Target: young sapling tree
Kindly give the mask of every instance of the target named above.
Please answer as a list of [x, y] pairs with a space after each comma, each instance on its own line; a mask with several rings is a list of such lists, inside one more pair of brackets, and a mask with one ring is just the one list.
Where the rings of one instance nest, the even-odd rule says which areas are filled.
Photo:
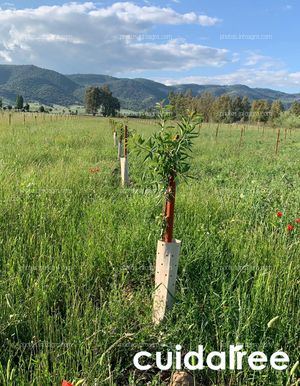
[[111, 119], [109, 119], [109, 124], [113, 134], [113, 138], [114, 146], [118, 146], [117, 129], [117, 122], [115, 120]]
[[118, 159], [119, 161], [122, 156], [123, 150], [123, 127], [121, 126], [118, 127], [119, 130], [118, 130], [120, 134], [118, 141]]
[[164, 207], [161, 234], [162, 241], [168, 242], [172, 242], [175, 206], [176, 185], [180, 179], [186, 181], [193, 176], [190, 173], [193, 141], [198, 135], [198, 127], [202, 121], [202, 117], [194, 112], [189, 112], [178, 121], [176, 125], [170, 124], [171, 112], [170, 106], [164, 106], [161, 104], [157, 104], [160, 130], [152, 135], [148, 140], [138, 136], [137, 142], [138, 152], [145, 154], [144, 161], [147, 165], [150, 174], [148, 184], [152, 186], [155, 185], [160, 192], [164, 200]]
[[140, 151], [145, 153], [144, 161], [151, 172], [150, 183], [159, 189], [164, 200], [164, 208], [162, 217], [161, 234], [161, 238], [158, 242], [157, 249], [154, 302], [153, 321], [158, 324], [164, 317], [167, 309], [172, 307], [175, 291], [175, 286], [181, 241], [174, 239], [173, 234], [175, 207], [176, 186], [179, 180], [187, 180], [192, 177], [190, 173], [193, 141], [198, 135], [198, 127], [202, 120], [202, 117], [193, 112], [189, 112], [179, 120], [176, 125], [170, 123], [171, 113], [170, 106], [165, 106], [158, 104], [158, 114], [160, 130], [153, 134], [148, 140], [139, 137], [137, 143]]

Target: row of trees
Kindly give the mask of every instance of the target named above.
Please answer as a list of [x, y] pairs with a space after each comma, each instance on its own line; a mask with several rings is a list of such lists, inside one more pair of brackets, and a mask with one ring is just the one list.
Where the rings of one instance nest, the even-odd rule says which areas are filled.
[[[252, 122], [273, 122], [281, 117], [281, 116], [284, 111], [284, 107], [281, 101], [277, 100], [272, 103], [263, 99], [259, 100], [255, 100], [251, 103], [247, 97], [242, 98], [238, 96], [233, 97], [228, 95], [223, 95], [216, 97], [209, 93], [203, 93], [201, 96], [193, 97], [191, 93], [171, 93], [169, 96], [169, 102], [172, 107], [173, 116], [174, 118], [185, 114], [187, 110], [193, 110], [201, 115], [206, 122], [210, 121], [227, 123], [251, 121]], [[294, 102], [291, 106], [288, 112], [289, 113], [300, 117], [300, 102]]]
[[[30, 106], [28, 103], [24, 103], [24, 99], [22, 95], [17, 95], [16, 100], [15, 106], [9, 105], [3, 106], [3, 101], [0, 97], [0, 109], [12, 111], [13, 109], [19, 111], [25, 112], [29, 112], [30, 110]], [[39, 110], [34, 110], [37, 112], [44, 113], [48, 113], [53, 111], [53, 106], [45, 108], [45, 106], [41, 105], [37, 109]], [[78, 110], [73, 111], [70, 109], [67, 111], [71, 114], [76, 115], [78, 114]], [[63, 108], [62, 112], [63, 114], [66, 112]]]
[[[300, 121], [300, 102], [294, 102], [291, 106], [288, 111], [284, 111], [284, 107], [281, 101], [277, 100], [272, 103], [263, 99], [251, 101], [246, 97], [242, 98], [237, 96], [222, 95], [216, 98], [211, 94], [206, 92], [199, 96], [194, 97], [191, 92], [183, 93], [175, 93], [173, 92], [169, 94], [169, 103], [172, 109], [173, 118], [183, 116], [190, 110], [202, 115], [204, 122], [212, 121], [222, 123], [247, 122], [281, 122], [286, 121], [290, 122], [292, 126], [297, 126]], [[114, 97], [108, 86], [105, 85], [100, 87], [87, 87], [85, 94], [85, 108], [87, 113], [95, 115], [99, 113], [105, 116], [116, 116], [120, 109], [120, 103], [118, 99]], [[19, 111], [29, 111], [30, 107], [28, 103], [24, 104], [24, 99], [22, 95], [17, 95], [16, 100], [15, 109]], [[0, 98], [0, 109], [4, 109], [13, 110], [12, 106], [4, 106]], [[39, 112], [45, 112], [45, 108], [40, 105]]]
[[[104, 116], [115, 116], [120, 110], [120, 103], [118, 99], [113, 96], [108, 86], [105, 85], [101, 87], [90, 87], [86, 89], [85, 98], [85, 107], [87, 113], [95, 115], [99, 112]], [[27, 112], [31, 109], [28, 103], [24, 104], [24, 99], [22, 95], [17, 95], [16, 100], [15, 107], [10, 105], [6, 106], [3, 106], [3, 102], [0, 98], [0, 109], [6, 109], [10, 110], [14, 109], [20, 111]], [[39, 106], [39, 112], [46, 112], [44, 106]], [[49, 111], [53, 111], [50, 108]]]
[[22, 95], [18, 95], [17, 94], [15, 107], [14, 107], [11, 105], [4, 106], [3, 103], [3, 101], [0, 97], [0, 109], [6, 110], [12, 110], [13, 108], [16, 110], [20, 111], [24, 111], [28, 112], [30, 109], [30, 107], [28, 103], [24, 104], [24, 99]]
[[85, 108], [87, 113], [95, 115], [99, 112], [104, 116], [116, 116], [118, 111], [120, 111], [120, 103], [118, 99], [113, 96], [108, 86], [105, 85], [101, 87], [95, 87], [93, 86], [86, 89], [85, 96]]

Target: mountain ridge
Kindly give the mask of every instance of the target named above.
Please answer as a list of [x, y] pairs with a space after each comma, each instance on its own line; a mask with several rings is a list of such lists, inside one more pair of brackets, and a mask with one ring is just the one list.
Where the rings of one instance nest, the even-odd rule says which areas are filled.
[[295, 100], [300, 101], [300, 93], [295, 94], [291, 94], [267, 88], [252, 88], [248, 86], [240, 84], [232, 85], [201, 85], [193, 83], [189, 84], [168, 85], [144, 78], [120, 78], [107, 75], [95, 74], [69, 74], [65, 75], [55, 71], [46, 69], [33, 65], [0, 65], [0, 98], [14, 103], [17, 94], [21, 94], [27, 102], [37, 102], [48, 105], [57, 104], [64, 105], [83, 104], [84, 92], [87, 86], [107, 84], [115, 96], [120, 100], [122, 108], [139, 111], [147, 109], [155, 105], [155, 103], [167, 98], [170, 92], [184, 92], [191, 90], [193, 95], [200, 95], [204, 92], [209, 92], [216, 97], [225, 94], [233, 96], [247, 96], [250, 100], [259, 99], [266, 99], [271, 102], [279, 98], [285, 106], [289, 106]]

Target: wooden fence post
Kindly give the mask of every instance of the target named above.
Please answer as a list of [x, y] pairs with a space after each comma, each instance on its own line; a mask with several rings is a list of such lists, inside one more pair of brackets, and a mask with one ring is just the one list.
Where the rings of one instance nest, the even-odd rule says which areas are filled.
[[280, 137], [280, 129], [278, 129], [277, 136], [276, 147], [276, 151], [275, 152], [277, 156], [278, 154], [279, 149]]

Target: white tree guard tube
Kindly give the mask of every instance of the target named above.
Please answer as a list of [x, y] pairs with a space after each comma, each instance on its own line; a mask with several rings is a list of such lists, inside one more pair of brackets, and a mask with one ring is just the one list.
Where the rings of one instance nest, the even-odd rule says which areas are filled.
[[129, 184], [129, 174], [128, 165], [128, 161], [127, 157], [122, 157], [121, 159], [120, 157], [121, 169], [121, 178], [122, 186], [128, 186]]
[[153, 309], [153, 322], [158, 325], [163, 320], [167, 310], [173, 306], [175, 294], [175, 289], [181, 243], [179, 240], [174, 240], [170, 243], [159, 240], [157, 246], [156, 266], [155, 277], [155, 287]]
[[118, 144], [117, 132], [114, 132], [113, 134], [114, 146], [117, 146]]
[[122, 155], [122, 144], [120, 141], [118, 144], [118, 159], [119, 161]]

